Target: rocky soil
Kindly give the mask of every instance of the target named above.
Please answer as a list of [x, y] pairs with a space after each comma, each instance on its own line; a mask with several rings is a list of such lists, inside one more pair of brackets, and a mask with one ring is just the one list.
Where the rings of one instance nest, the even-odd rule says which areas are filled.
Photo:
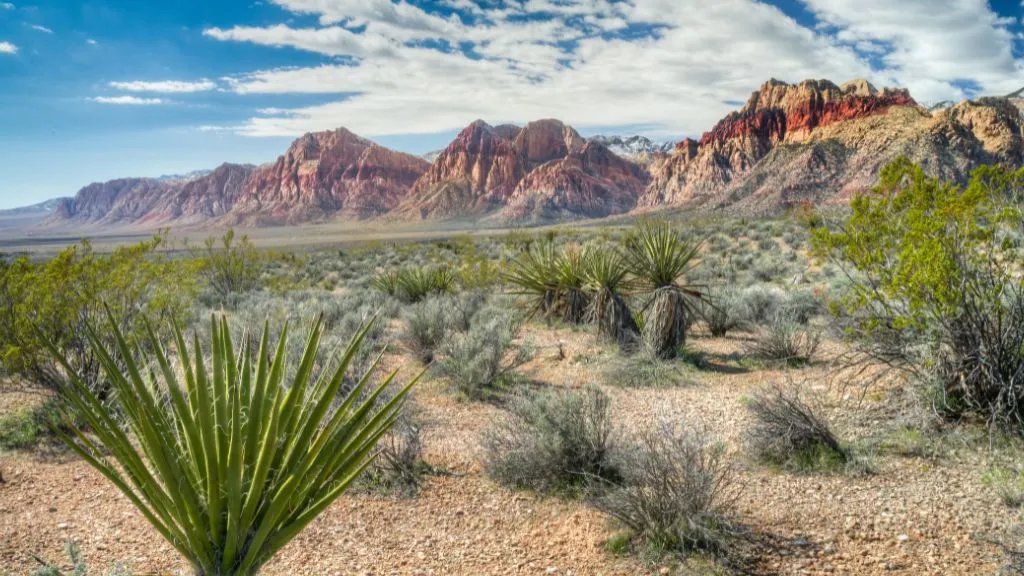
[[[736, 515], [763, 543], [759, 570], [774, 574], [897, 574], [971, 575], [995, 573], [1001, 557], [988, 540], [1011, 524], [1016, 517], [979, 478], [997, 454], [981, 445], [970, 445], [940, 458], [909, 457], [864, 449], [870, 474], [793, 474], [767, 469], [744, 458], [741, 439], [749, 421], [740, 400], [765, 383], [798, 379], [824, 397], [834, 398], [839, 436], [856, 442], [886, 432], [878, 412], [885, 393], [870, 394], [864, 401], [842, 400], [824, 363], [792, 372], [735, 362], [745, 334], [720, 339], [695, 338], [692, 346], [705, 352], [712, 366], [706, 370], [687, 372], [687, 385], [636, 389], [602, 385], [612, 399], [616, 423], [626, 432], [664, 419], [704, 424], [727, 443], [741, 479]], [[406, 500], [366, 494], [348, 494], [311, 525], [264, 570], [265, 574], [351, 575], [486, 574], [691, 574], [670, 561], [654, 562], [612, 555], [603, 546], [615, 529], [602, 515], [578, 503], [507, 491], [484, 478], [476, 462], [478, 432], [501, 413], [497, 406], [453, 401], [439, 381], [426, 381], [414, 393], [426, 421], [426, 461], [449, 473], [430, 477], [420, 496]], [[121, 561], [136, 573], [188, 573], [187, 567], [110, 484], [73, 455], [11, 452], [0, 455], [0, 573], [27, 574], [35, 564], [30, 554], [59, 560], [64, 540], [75, 539], [95, 572]], [[576, 386], [599, 381], [616, 355], [585, 332], [534, 326], [527, 331], [538, 347], [538, 356], [522, 370], [537, 383]], [[21, 395], [0, 403], [4, 414], [38, 397]]]

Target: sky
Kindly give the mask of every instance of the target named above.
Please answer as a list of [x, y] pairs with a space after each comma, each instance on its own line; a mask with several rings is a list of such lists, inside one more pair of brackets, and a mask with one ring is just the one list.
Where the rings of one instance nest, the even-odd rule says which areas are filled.
[[587, 134], [642, 134], [667, 141], [701, 134], [771, 77], [793, 83], [812, 77], [840, 82], [864, 77], [877, 86], [907, 87], [920, 103], [1006, 94], [1024, 87], [1024, 9], [1020, 0], [273, 0], [143, 2], [136, 0], [0, 0], [0, 209], [73, 194], [87, 183], [129, 176], [156, 176], [212, 168], [225, 161], [261, 163], [274, 160], [297, 135], [342, 126], [392, 148], [418, 154], [444, 147], [459, 130], [479, 118], [494, 124], [557, 117]]

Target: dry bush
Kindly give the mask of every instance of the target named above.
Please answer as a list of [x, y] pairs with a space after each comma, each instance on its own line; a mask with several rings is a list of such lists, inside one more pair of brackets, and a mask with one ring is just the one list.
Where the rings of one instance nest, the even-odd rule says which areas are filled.
[[625, 525], [634, 536], [654, 551], [684, 553], [698, 551], [724, 555], [739, 534], [739, 528], [732, 520], [734, 503], [738, 490], [735, 480], [735, 473], [726, 456], [724, 444], [713, 437], [705, 428], [683, 427], [663, 423], [639, 433], [615, 452], [616, 467], [623, 475], [618, 482], [606, 482], [591, 500], [594, 506]]
[[595, 386], [578, 390], [550, 390], [531, 397], [519, 397], [512, 401], [507, 415], [485, 430], [482, 437], [482, 464], [487, 475], [502, 485], [546, 493], [576, 495], [585, 490], [594, 480], [610, 480], [618, 478], [618, 471], [611, 465], [610, 454], [613, 438], [613, 426], [610, 418], [609, 399]]
[[785, 312], [778, 312], [770, 323], [761, 329], [756, 339], [745, 344], [744, 349], [749, 356], [767, 362], [780, 362], [792, 366], [798, 366], [810, 363], [817, 351], [821, 342], [821, 334], [813, 328], [806, 326], [802, 326], [795, 321]]
[[758, 391], [746, 403], [746, 407], [753, 417], [753, 426], [747, 431], [746, 442], [752, 454], [761, 461], [788, 469], [800, 471], [824, 469], [834, 469], [846, 463], [851, 457], [830, 428], [824, 416], [807, 402], [797, 385], [776, 385], [767, 386]]
[[424, 365], [429, 364], [433, 361], [436, 352], [443, 342], [455, 314], [455, 310], [448, 299], [437, 297], [433, 297], [410, 306], [402, 315], [403, 327], [399, 335], [399, 341], [404, 349]]

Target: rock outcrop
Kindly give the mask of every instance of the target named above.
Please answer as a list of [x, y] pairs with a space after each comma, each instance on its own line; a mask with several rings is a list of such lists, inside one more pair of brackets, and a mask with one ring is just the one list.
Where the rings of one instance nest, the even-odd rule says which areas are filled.
[[493, 127], [479, 120], [467, 127], [436, 158], [432, 166], [415, 185], [406, 200], [394, 213], [399, 217], [424, 219], [482, 215], [502, 209], [503, 216], [515, 220], [598, 217], [625, 212], [632, 208], [647, 182], [647, 175], [643, 168], [617, 156], [600, 142], [587, 142], [571, 127], [557, 120], [548, 119], [532, 122], [521, 128], [508, 125]]
[[248, 178], [234, 206], [225, 218], [226, 222], [254, 225], [292, 224], [333, 218], [364, 219], [380, 215], [395, 207], [405, 196], [412, 184], [427, 171], [429, 164], [422, 158], [390, 150], [341, 128], [333, 131], [306, 134], [294, 142], [286, 153], [271, 165], [259, 168]]
[[853, 193], [874, 186], [881, 168], [900, 154], [908, 156], [932, 174], [950, 179], [964, 179], [971, 168], [985, 162], [1010, 162], [1018, 165], [1022, 162], [1021, 119], [1015, 107], [1004, 98], [965, 102], [934, 112], [917, 105], [906, 90], [877, 89], [860, 79], [839, 86], [824, 80], [810, 80], [792, 85], [772, 79], [755, 92], [741, 110], [731, 113], [698, 140], [688, 139], [678, 143], [670, 159], [653, 172], [652, 182], [638, 202], [641, 209], [684, 205], [713, 207], [734, 206], [743, 210], [769, 211], [787, 208], [794, 203], [844, 201]]

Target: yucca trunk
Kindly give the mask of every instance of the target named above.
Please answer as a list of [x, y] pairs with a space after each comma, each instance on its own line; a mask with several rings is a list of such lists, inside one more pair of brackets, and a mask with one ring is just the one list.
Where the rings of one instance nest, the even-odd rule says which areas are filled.
[[686, 343], [686, 334], [692, 320], [686, 294], [679, 287], [669, 286], [658, 289], [654, 292], [645, 324], [644, 342], [654, 355], [660, 358], [666, 359], [675, 358]]
[[640, 340], [640, 331], [633, 313], [622, 296], [609, 289], [604, 289], [595, 294], [593, 305], [594, 315], [593, 319], [598, 329], [598, 333], [619, 345], [623, 351], [634, 351]]

